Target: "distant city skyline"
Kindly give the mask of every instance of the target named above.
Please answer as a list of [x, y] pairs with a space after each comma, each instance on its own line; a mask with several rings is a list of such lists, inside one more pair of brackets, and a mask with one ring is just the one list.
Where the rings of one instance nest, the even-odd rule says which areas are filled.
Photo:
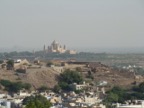
[[74, 0], [70, 1], [64, 0], [41, 0], [43, 1], [37, 0], [0, 0], [0, 48], [11, 49], [19, 48], [34, 49], [42, 49], [44, 45], [48, 45], [54, 40], [66, 45], [70, 48], [80, 48], [84, 49], [85, 48], [89, 49], [96, 48], [136, 48], [140, 48], [144, 47], [144, 1], [142, 0], [82, 0]]

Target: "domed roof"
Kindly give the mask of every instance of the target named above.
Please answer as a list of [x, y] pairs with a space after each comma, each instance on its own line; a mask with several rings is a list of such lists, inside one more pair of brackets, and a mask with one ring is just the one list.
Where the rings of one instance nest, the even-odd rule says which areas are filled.
[[52, 44], [57, 44], [59, 43], [54, 40]]

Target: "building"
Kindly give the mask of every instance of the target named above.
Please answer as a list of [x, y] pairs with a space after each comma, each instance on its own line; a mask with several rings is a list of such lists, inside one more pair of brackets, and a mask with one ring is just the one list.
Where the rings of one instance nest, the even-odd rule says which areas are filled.
[[59, 43], [54, 40], [51, 45], [52, 46], [48, 46], [48, 52], [52, 52], [50, 53], [54, 52], [61, 53], [65, 53], [66, 51], [66, 46], [64, 44], [63, 48]]
[[1, 99], [0, 102], [0, 108], [11, 108], [11, 102], [10, 102], [6, 100]]
[[116, 108], [144, 108], [144, 100], [136, 100], [135, 104], [132, 103], [128, 104], [121, 104], [117, 103], [116, 106]]
[[54, 40], [50, 46], [48, 46], [47, 50], [44, 44], [44, 46], [43, 50], [45, 51], [43, 52], [52, 53], [63, 53], [74, 54], [78, 53], [74, 50], [68, 50], [66, 49], [66, 45], [63, 45], [63, 46]]
[[74, 83], [70, 86], [75, 90], [82, 90], [88, 87], [90, 85], [87, 83], [83, 82], [83, 84], [80, 84]]
[[78, 53], [74, 50], [67, 50], [66, 53], [71, 54], [75, 54]]

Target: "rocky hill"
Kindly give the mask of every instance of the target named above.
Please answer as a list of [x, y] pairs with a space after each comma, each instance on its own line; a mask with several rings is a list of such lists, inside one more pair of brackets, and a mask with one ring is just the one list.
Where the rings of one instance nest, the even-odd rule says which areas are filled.
[[[135, 83], [139, 83], [144, 81], [144, 77], [140, 75], [136, 75], [135, 72], [131, 72], [127, 70], [119, 69], [115, 69], [111, 67], [104, 65], [100, 63], [93, 63], [89, 65], [90, 72], [88, 73], [91, 74], [92, 78], [92, 81], [95, 82], [104, 81], [109, 82], [107, 83], [111, 86], [118, 86], [129, 87], [133, 85]], [[89, 74], [84, 75], [86, 76]]]
[[38, 88], [42, 86], [46, 86], [50, 88], [52, 88], [56, 83], [57, 85], [57, 76], [60, 74], [56, 72], [49, 68], [38, 68], [36, 69], [27, 69], [26, 73], [17, 73], [13, 71], [7, 70], [0, 70], [0, 80], [2, 79], [9, 80], [15, 82], [19, 81], [22, 82], [30, 83], [33, 87], [34, 88]]
[[[76, 69], [77, 67], [81, 67], [81, 70], [86, 70], [88, 71], [81, 72], [85, 78], [85, 80], [89, 80], [89, 78], [87, 78], [88, 72], [89, 69], [91, 73], [91, 74], [93, 77], [92, 81], [90, 78], [90, 81], [95, 82], [93, 83], [100, 81], [107, 81], [110, 86], [118, 85], [126, 87], [130, 86], [135, 82], [139, 82], [137, 83], [144, 81], [144, 80], [143, 76], [135, 75], [131, 72], [122, 70], [114, 69], [110, 67], [99, 63], [100, 64], [90, 64], [89, 66], [83, 65], [69, 65], [64, 68], [69, 68]], [[41, 67], [32, 68], [28, 68], [26, 71], [26, 73], [18, 73], [14, 71], [8, 70], [0, 69], [0, 80], [2, 79], [9, 80], [15, 82], [21, 81], [22, 82], [29, 83], [31, 84], [33, 88], [38, 88], [42, 86], [46, 86], [50, 88], [53, 88], [58, 82], [58, 77], [60, 73], [60, 72], [55, 71], [51, 68], [49, 67], [43, 66], [40, 68]]]

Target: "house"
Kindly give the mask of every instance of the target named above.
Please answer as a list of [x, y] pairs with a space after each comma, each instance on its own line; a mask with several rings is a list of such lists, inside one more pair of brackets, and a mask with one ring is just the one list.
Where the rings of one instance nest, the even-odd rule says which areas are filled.
[[11, 108], [11, 102], [9, 101], [0, 99], [0, 108]]
[[64, 68], [60, 66], [51, 66], [51, 68], [55, 71], [59, 72], [60, 73], [64, 71]]
[[40, 65], [38, 64], [40, 64], [40, 60], [34, 60], [34, 64]]
[[98, 84], [98, 86], [105, 86], [109, 83], [106, 81], [99, 81]]
[[116, 104], [116, 108], [144, 108], [144, 100], [140, 100], [139, 102], [138, 100], [136, 104], [131, 104], [133, 103], [129, 104], [122, 104], [118, 103]]
[[84, 89], [89, 86], [89, 83], [82, 82], [84, 83], [82, 84], [73, 83], [71, 86], [74, 90], [80, 90]]

